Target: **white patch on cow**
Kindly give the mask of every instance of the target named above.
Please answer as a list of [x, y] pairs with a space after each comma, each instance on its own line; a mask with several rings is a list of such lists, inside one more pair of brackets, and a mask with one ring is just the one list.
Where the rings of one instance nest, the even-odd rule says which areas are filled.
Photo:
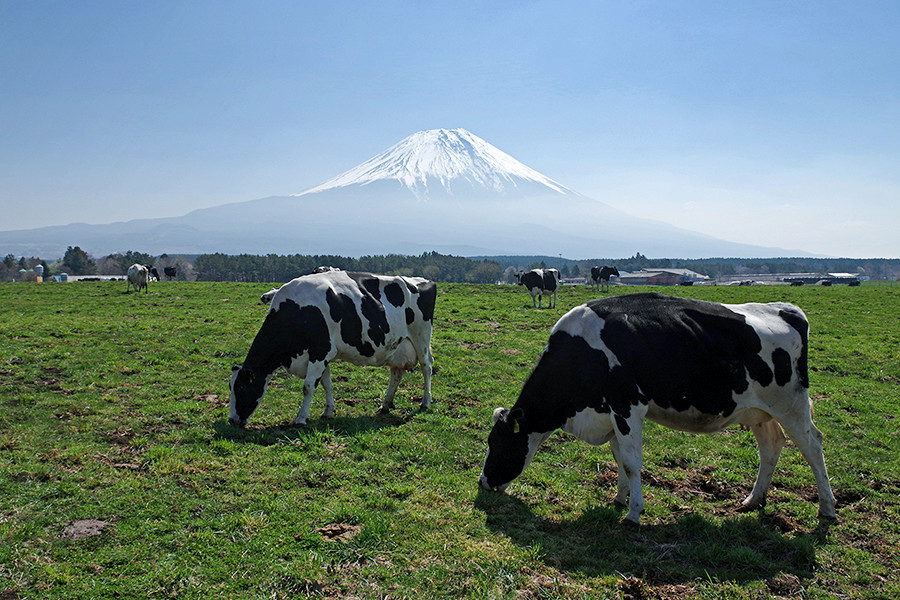
[[600, 413], [591, 408], [586, 408], [567, 420], [562, 430], [592, 445], [601, 445], [608, 442], [614, 434], [612, 416], [608, 413]]
[[551, 336], [558, 331], [562, 331], [574, 337], [579, 337], [585, 340], [590, 347], [603, 352], [606, 356], [610, 369], [621, 365], [617, 357], [602, 340], [601, 335], [606, 321], [586, 305], [580, 305], [570, 310], [556, 323], [551, 331]]

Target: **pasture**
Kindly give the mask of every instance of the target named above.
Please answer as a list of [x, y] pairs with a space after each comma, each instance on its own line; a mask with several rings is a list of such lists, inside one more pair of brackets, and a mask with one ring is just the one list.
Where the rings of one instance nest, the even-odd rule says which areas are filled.
[[[825, 434], [825, 455], [838, 504], [837, 522], [819, 522], [812, 473], [792, 443], [783, 451], [765, 509], [748, 513], [735, 512], [753, 484], [758, 460], [752, 435], [735, 427], [712, 437], [676, 432], [648, 423], [644, 443], [644, 513], [640, 529], [621, 526], [624, 510], [613, 505], [615, 470], [609, 447], [594, 448], [558, 432], [549, 439], [525, 473], [502, 495], [480, 491], [477, 485], [493, 408], [513, 404], [554, 323], [568, 309], [598, 295], [587, 288], [562, 288], [557, 309], [535, 310], [521, 286], [439, 284], [433, 344], [436, 370], [431, 410], [418, 413], [422, 379], [418, 371], [405, 375], [391, 416], [374, 417], [389, 378], [386, 369], [332, 365], [337, 419], [320, 421], [325, 395], [317, 390], [308, 427], [289, 428], [302, 396], [301, 380], [278, 374], [246, 430], [235, 429], [226, 422], [230, 367], [242, 361], [267, 309], [258, 303], [269, 284], [163, 282], [151, 285], [149, 294], [126, 294], [123, 282], [93, 283], [0, 285], [0, 599], [77, 598], [632, 598], [900, 598], [900, 285], [866, 285], [859, 287], [719, 287], [656, 289], [661, 292], [724, 302], [787, 300], [803, 308], [810, 320], [810, 374], [816, 424]], [[613, 287], [612, 293], [647, 291]]]

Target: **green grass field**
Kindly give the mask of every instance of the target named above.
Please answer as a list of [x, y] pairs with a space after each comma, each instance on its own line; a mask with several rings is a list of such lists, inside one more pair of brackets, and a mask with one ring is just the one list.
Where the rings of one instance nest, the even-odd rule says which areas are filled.
[[[757, 463], [754, 438], [736, 427], [714, 436], [697, 436], [648, 425], [644, 445], [645, 514], [639, 530], [620, 525], [624, 511], [612, 505], [616, 477], [609, 447], [594, 448], [560, 433], [550, 438], [527, 471], [502, 495], [478, 491], [492, 409], [513, 404], [555, 321], [568, 309], [597, 295], [586, 289], [564, 288], [557, 309], [534, 310], [525, 291], [514, 286], [440, 285], [433, 343], [436, 364], [431, 411], [417, 412], [422, 382], [418, 371], [404, 377], [392, 416], [374, 417], [387, 383], [387, 370], [333, 365], [337, 419], [319, 421], [325, 395], [317, 391], [307, 428], [288, 428], [300, 403], [302, 381], [280, 373], [245, 431], [226, 423], [230, 366], [241, 362], [266, 312], [257, 299], [269, 284], [158, 283], [146, 295], [126, 294], [123, 283], [0, 284], [0, 600], [58, 598], [694, 598], [899, 598], [900, 560], [900, 286], [675, 288], [663, 292], [725, 302], [788, 300], [801, 306], [811, 319], [811, 390], [839, 512], [837, 523], [818, 522], [813, 475], [794, 446], [784, 449], [765, 510], [744, 514], [734, 510], [753, 484]], [[76, 526], [90, 519], [100, 533], [82, 538]]]

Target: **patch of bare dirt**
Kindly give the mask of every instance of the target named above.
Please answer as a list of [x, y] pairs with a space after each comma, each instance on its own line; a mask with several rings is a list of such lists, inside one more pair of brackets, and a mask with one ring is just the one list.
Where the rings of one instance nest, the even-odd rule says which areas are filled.
[[191, 399], [195, 401], [208, 403], [217, 408], [228, 406], [230, 400], [224, 398], [216, 394], [208, 393], [206, 394], [200, 394], [196, 395]]
[[64, 529], [60, 536], [63, 539], [71, 541], [77, 541], [100, 535], [106, 528], [111, 526], [111, 523], [94, 519], [71, 521]]
[[360, 533], [362, 529], [361, 525], [356, 525], [345, 523], [331, 523], [316, 530], [322, 537], [323, 541], [347, 543]]
[[766, 581], [766, 585], [769, 591], [774, 595], [779, 597], [792, 598], [800, 597], [803, 590], [802, 582], [797, 575], [782, 573], [777, 576]]

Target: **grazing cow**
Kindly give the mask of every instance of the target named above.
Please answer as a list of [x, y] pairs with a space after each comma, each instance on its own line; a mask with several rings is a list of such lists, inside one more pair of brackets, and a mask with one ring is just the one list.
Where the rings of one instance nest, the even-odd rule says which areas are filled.
[[591, 268], [591, 274], [592, 288], [596, 291], [598, 287], [600, 292], [609, 292], [609, 280], [612, 275], [619, 277], [619, 273], [616, 267], [603, 266], [602, 268], [595, 266]]
[[835, 500], [828, 480], [822, 448], [822, 435], [811, 420], [807, 370], [808, 320], [798, 307], [785, 303], [727, 305], [654, 294], [633, 294], [592, 301], [568, 311], [553, 327], [546, 349], [512, 409], [496, 408], [480, 483], [484, 489], [502, 491], [528, 466], [540, 444], [559, 428], [595, 446], [609, 441], [618, 470], [618, 489], [615, 502], [629, 507], [624, 521], [637, 525], [643, 506], [640, 475], [643, 421], [647, 418], [670, 428], [708, 434], [737, 423], [751, 429], [756, 439], [761, 463], [751, 495], [743, 500], [743, 510], [762, 506], [787, 432], [812, 468], [818, 488], [820, 516], [834, 518]]
[[176, 276], [176, 267], [172, 266], [166, 266], [168, 267], [164, 267], [164, 274], [168, 280], [174, 279]]
[[424, 377], [424, 391], [420, 408], [429, 408], [431, 400], [431, 379], [433, 360], [430, 346], [437, 287], [430, 280], [414, 277], [394, 277], [342, 271], [331, 271], [299, 277], [283, 285], [274, 296], [268, 313], [249, 350], [243, 366], [234, 366], [230, 382], [231, 397], [229, 422], [237, 426], [244, 426], [263, 398], [269, 380], [278, 367], [284, 367], [292, 374], [304, 379], [302, 405], [293, 423], [299, 426], [307, 422], [311, 399], [320, 381], [326, 391], [326, 406], [322, 418], [332, 418], [334, 411], [329, 364], [333, 361], [344, 361], [359, 365], [388, 366], [391, 370], [389, 385], [379, 413], [387, 413], [393, 405], [392, 400], [404, 371], [413, 369], [418, 362]]
[[559, 270], [551, 268], [552, 269], [535, 269], [523, 272], [519, 271], [516, 276], [519, 285], [524, 285], [528, 290], [532, 298], [533, 303], [533, 307], [542, 308], [542, 299], [544, 295], [548, 296], [549, 308], [553, 308], [556, 306], [557, 292], [559, 287], [560, 277]]
[[158, 272], [156, 268], [149, 265], [144, 266], [148, 271], [148, 279], [155, 281], [160, 281], [160, 277]]
[[130, 292], [133, 286], [135, 292], [140, 292], [142, 288], [146, 292], [148, 292], [149, 272], [148, 267], [136, 263], [127, 269], [126, 286], [126, 293]]

